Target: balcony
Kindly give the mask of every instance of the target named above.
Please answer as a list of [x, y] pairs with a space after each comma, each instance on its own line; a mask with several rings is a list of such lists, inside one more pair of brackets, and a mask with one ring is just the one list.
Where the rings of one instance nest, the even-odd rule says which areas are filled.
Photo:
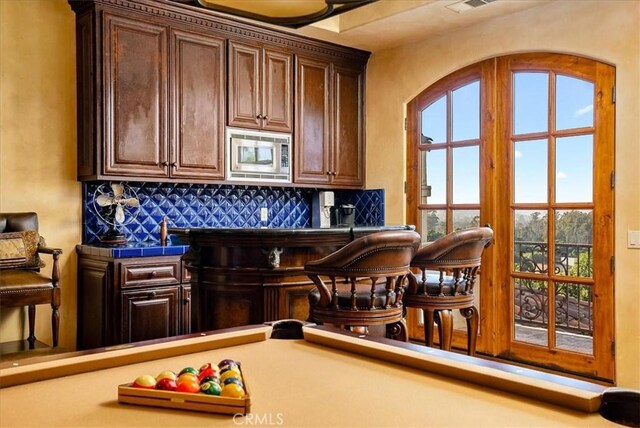
[[[593, 354], [593, 314], [592, 285], [572, 282], [572, 277], [592, 277], [592, 245], [586, 244], [556, 243], [553, 268], [555, 275], [566, 276], [566, 282], [556, 282], [555, 299], [555, 321], [556, 339], [555, 348], [590, 354]], [[548, 283], [543, 280], [516, 278], [514, 282], [514, 319], [516, 340], [546, 346], [548, 345], [549, 303]], [[519, 241], [514, 244], [514, 272], [521, 272], [547, 274], [549, 269], [548, 256], [548, 245], [541, 242]]]

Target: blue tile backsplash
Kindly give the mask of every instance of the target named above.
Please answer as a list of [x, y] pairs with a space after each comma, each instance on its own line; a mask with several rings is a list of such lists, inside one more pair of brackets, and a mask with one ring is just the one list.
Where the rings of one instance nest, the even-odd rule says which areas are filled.
[[[316, 189], [289, 188], [281, 187], [168, 183], [126, 182], [137, 194], [140, 204], [138, 215], [129, 223], [117, 228], [126, 235], [130, 243], [140, 243], [157, 242], [159, 238], [159, 224], [163, 218], [167, 218], [169, 227], [256, 228], [260, 227], [279, 228], [300, 228], [311, 227], [311, 201]], [[350, 203], [356, 206], [355, 226], [384, 226], [384, 190], [335, 190], [336, 206], [340, 203]], [[94, 195], [97, 188], [105, 182], [83, 183], [83, 244], [99, 243], [99, 237], [109, 228], [94, 211]], [[260, 210], [263, 206], [269, 209], [269, 220], [264, 223], [260, 221]]]

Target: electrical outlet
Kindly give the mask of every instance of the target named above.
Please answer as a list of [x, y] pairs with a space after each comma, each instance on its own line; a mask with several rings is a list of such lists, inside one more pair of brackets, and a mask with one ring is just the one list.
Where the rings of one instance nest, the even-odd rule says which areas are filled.
[[628, 230], [628, 248], [636, 249], [640, 249], [640, 231], [630, 230]]
[[268, 221], [268, 208], [264, 207], [263, 206], [260, 210], [260, 220], [264, 222], [264, 221]]

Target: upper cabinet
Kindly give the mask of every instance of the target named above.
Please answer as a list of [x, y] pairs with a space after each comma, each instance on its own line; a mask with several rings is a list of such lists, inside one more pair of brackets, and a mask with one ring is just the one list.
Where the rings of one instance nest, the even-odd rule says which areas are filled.
[[[78, 75], [79, 139], [78, 179], [149, 179], [224, 180], [225, 84], [225, 39], [169, 26], [134, 15], [122, 16], [116, 13], [104, 11], [101, 19], [102, 25], [96, 27], [91, 15], [85, 15], [78, 19]], [[101, 49], [94, 53], [92, 41], [94, 34]], [[96, 29], [103, 28], [102, 39]]]
[[234, 41], [229, 41], [229, 62], [228, 121], [230, 126], [284, 132], [292, 132], [292, 88], [293, 78], [292, 53]]
[[298, 56], [296, 64], [296, 117], [294, 179], [294, 183], [322, 185], [337, 187], [363, 187], [365, 170], [364, 147], [364, 67], [351, 67], [321, 59]]
[[78, 109], [78, 180], [123, 180], [221, 183], [225, 180], [226, 126], [292, 134], [293, 168], [292, 186], [311, 187], [363, 188], [364, 184], [364, 75], [369, 53], [231, 19], [163, 0], [68, 0], [76, 15], [76, 37]]

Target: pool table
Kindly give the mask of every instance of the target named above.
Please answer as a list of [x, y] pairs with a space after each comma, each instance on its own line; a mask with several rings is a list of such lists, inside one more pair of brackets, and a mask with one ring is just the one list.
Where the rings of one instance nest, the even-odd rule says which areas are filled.
[[[307, 426], [337, 427], [408, 426], [432, 427], [449, 426], [616, 426], [597, 413], [605, 386], [417, 345], [380, 338], [372, 338], [311, 324], [290, 328], [293, 320], [273, 325], [248, 326], [181, 337], [176, 340], [124, 345], [95, 352], [75, 352], [53, 360], [6, 362], [0, 366], [0, 425], [5, 426], [211, 426], [266, 425], [296, 427]], [[219, 361], [226, 357], [240, 362], [250, 392], [251, 410], [247, 415], [224, 415], [118, 403], [118, 386], [133, 381], [137, 376]]]

